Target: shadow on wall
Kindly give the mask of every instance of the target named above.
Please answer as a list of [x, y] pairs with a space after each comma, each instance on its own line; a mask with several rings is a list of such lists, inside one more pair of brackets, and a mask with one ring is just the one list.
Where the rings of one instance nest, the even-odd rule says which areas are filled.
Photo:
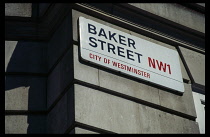
[[[46, 73], [47, 67], [46, 55], [47, 51], [47, 43], [42, 42], [14, 41], [5, 41], [5, 73], [6, 71], [5, 78], [5, 111], [10, 110], [7, 116], [9, 116], [5, 120], [5, 133], [46, 133], [46, 116], [42, 112], [46, 111], [46, 81], [47, 77], [45, 75], [41, 75]], [[26, 111], [29, 112], [25, 115], [20, 115]], [[27, 122], [23, 120], [23, 117], [27, 118]], [[13, 115], [9, 115], [10, 112]]]

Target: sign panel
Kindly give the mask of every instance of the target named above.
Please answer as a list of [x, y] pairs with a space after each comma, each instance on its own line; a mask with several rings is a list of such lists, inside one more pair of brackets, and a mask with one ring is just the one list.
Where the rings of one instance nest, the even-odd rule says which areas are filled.
[[83, 17], [79, 17], [79, 24], [80, 46], [80, 54], [82, 59], [101, 66], [135, 77], [173, 90], [181, 92], [184, 92], [184, 86], [182, 80], [181, 68], [180, 65], [178, 52], [174, 50], [170, 49], [140, 38], [133, 36], [129, 34], [112, 28], [88, 19]]

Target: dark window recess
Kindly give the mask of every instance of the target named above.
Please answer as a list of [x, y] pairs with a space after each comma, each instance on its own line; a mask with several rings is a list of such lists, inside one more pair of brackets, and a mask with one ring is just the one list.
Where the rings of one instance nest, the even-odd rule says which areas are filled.
[[176, 26], [169, 25], [169, 23], [159, 20], [155, 19], [150, 17], [145, 14], [146, 12], [143, 14], [142, 14], [138, 11], [139, 12], [134, 12], [134, 11], [128, 8], [122, 7], [120, 5], [114, 4], [106, 4], [92, 3], [88, 3], [88, 5], [89, 5], [96, 8], [113, 15], [116, 16], [120, 17], [136, 24], [138, 24], [145, 27], [161, 33], [161, 34], [166, 35], [172, 38], [191, 44], [200, 49], [204, 49], [205, 51], [205, 36], [196, 34], [192, 34], [192, 33], [185, 30]]

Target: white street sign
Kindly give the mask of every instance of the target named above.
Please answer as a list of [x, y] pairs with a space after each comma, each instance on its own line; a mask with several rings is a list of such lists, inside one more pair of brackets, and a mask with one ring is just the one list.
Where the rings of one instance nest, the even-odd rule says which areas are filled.
[[82, 59], [101, 66], [117, 71], [119, 71], [125, 74], [162, 86], [180, 92], [184, 92], [184, 88], [181, 71], [178, 52], [174, 50], [170, 49], [140, 38], [133, 36], [129, 34], [112, 28], [88, 19], [83, 17], [79, 17], [79, 24], [80, 46], [80, 54]]

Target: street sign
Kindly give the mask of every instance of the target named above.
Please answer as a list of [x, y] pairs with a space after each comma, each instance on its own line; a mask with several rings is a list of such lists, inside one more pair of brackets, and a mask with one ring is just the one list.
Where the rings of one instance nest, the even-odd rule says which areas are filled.
[[178, 52], [175, 50], [170, 49], [157, 44], [135, 36], [129, 34], [110, 27], [91, 20], [83, 17], [79, 17], [79, 25], [80, 47], [80, 52], [81, 58], [85, 61], [99, 65], [110, 69], [116, 71], [150, 82], [166, 88], [168, 88], [180, 92], [184, 92], [184, 88], [181, 71]]

